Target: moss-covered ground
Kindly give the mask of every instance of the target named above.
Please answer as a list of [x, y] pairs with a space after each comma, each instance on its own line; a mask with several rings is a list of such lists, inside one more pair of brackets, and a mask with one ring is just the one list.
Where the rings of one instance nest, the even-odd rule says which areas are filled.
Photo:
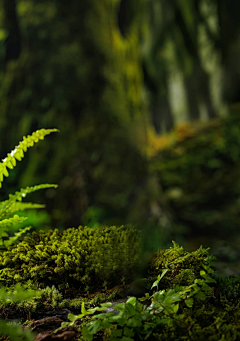
[[[160, 248], [149, 261], [147, 277], [136, 279], [141, 262], [141, 239], [136, 229], [122, 226], [102, 229], [94, 229], [80, 227], [76, 229], [69, 229], [60, 234], [59, 230], [29, 234], [19, 243], [10, 247], [0, 255], [0, 282], [11, 290], [12, 286], [19, 282], [23, 288], [41, 289], [41, 296], [16, 303], [9, 302], [4, 306], [0, 305], [0, 317], [6, 319], [19, 318], [22, 324], [27, 320], [33, 319], [39, 312], [68, 309], [76, 314], [80, 313], [83, 301], [87, 308], [99, 306], [102, 302], [114, 301], [132, 296], [143, 297], [145, 293], [153, 294], [152, 284], [165, 268], [169, 270], [159, 283], [158, 290], [173, 288], [177, 285], [186, 286], [193, 284], [195, 279], [202, 279], [199, 271], [204, 270], [205, 259], [210, 251], [201, 247], [192, 253], [186, 251], [175, 242], [171, 248], [165, 250]], [[184, 302], [180, 302], [178, 313], [185, 316], [181, 323], [169, 318], [168, 326], [151, 336], [156, 340], [240, 340], [239, 308], [240, 287], [240, 278], [221, 278], [213, 275], [211, 276], [216, 279], [216, 283], [211, 283], [211, 290], [207, 292], [205, 301], [195, 299], [193, 307], [187, 307]]]

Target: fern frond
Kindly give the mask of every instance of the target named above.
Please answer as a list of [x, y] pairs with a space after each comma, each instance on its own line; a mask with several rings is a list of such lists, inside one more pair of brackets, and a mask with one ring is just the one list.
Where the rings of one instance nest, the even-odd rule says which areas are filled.
[[27, 202], [28, 203], [18, 202], [13, 203], [6, 211], [6, 207], [7, 203], [5, 205], [5, 202], [1, 202], [0, 205], [0, 219], [6, 219], [12, 216], [13, 213], [22, 211], [30, 209], [35, 209], [44, 208], [47, 206], [42, 204], [38, 204]]
[[3, 242], [2, 237], [8, 237], [8, 233], [7, 235], [6, 230], [9, 230], [9, 227], [15, 224], [19, 224], [29, 218], [25, 217], [19, 217], [18, 215], [14, 215], [14, 217], [6, 219], [0, 221], [0, 245], [3, 245]]
[[[45, 208], [46, 206], [47, 205], [34, 203], [28, 202], [17, 202], [13, 204], [11, 208], [12, 210], [11, 214], [12, 213], [20, 211], [23, 211], [29, 209]], [[0, 209], [1, 211], [1, 207]]]
[[55, 184], [39, 184], [41, 185], [36, 185], [31, 187], [27, 187], [24, 189], [19, 190], [21, 191], [16, 191], [15, 194], [9, 194], [9, 201], [22, 201], [22, 197], [23, 198], [27, 195], [38, 190], [48, 188], [56, 188], [59, 186]]
[[[19, 231], [14, 233], [14, 236], [8, 238], [10, 239], [3, 241], [2, 242], [1, 240], [0, 245], [3, 245], [7, 247], [14, 243], [21, 235], [32, 228], [32, 226], [29, 226], [24, 228], [19, 230]], [[24, 220], [28, 218], [24, 217], [22, 218], [26, 218]]]
[[[26, 227], [14, 233], [14, 235], [7, 240], [3, 241], [3, 237], [9, 237], [6, 231], [8, 231], [10, 226], [20, 223], [29, 218], [25, 217], [20, 217], [17, 215], [10, 217], [15, 211], [22, 211], [26, 209], [39, 208], [45, 207], [45, 205], [26, 203], [22, 203], [22, 199], [28, 194], [40, 189], [55, 187], [54, 188], [59, 186], [51, 184], [43, 184], [37, 186], [29, 187], [22, 189], [14, 194], [9, 196], [9, 199], [0, 203], [0, 244], [5, 248], [9, 246], [13, 243], [24, 233], [32, 228], [31, 226]], [[31, 147], [40, 140], [43, 140], [45, 136], [53, 132], [60, 131], [57, 129], [41, 129], [26, 137], [23, 137], [23, 141], [19, 143], [11, 153], [7, 154], [7, 157], [0, 162], [0, 189], [2, 186], [3, 178], [9, 176], [7, 168], [13, 169], [16, 165], [16, 160], [20, 161], [24, 156], [24, 152], [26, 152], [29, 147]], [[28, 341], [32, 341], [34, 337], [29, 330], [24, 331], [18, 326], [13, 326], [9, 327], [5, 322], [0, 319], [0, 331], [5, 332], [15, 341], [19, 341], [23, 337]], [[16, 289], [12, 295], [6, 292], [4, 288], [0, 289], [0, 303], [6, 303], [10, 298], [14, 301], [24, 300], [24, 298], [29, 297], [36, 296], [37, 292], [35, 291], [30, 291], [26, 294], [20, 287], [16, 287]]]
[[40, 140], [43, 140], [45, 136], [53, 132], [56, 132], [60, 130], [56, 129], [40, 129], [35, 132], [31, 135], [29, 135], [26, 137], [24, 136], [22, 141], [16, 146], [14, 150], [7, 154], [7, 157], [0, 162], [0, 188], [1, 188], [3, 180], [3, 176], [8, 177], [8, 172], [7, 168], [12, 169], [16, 166], [16, 160], [21, 161], [21, 160], [24, 156], [24, 152], [26, 152], [29, 147], [31, 147]]
[[[19, 205], [23, 198], [27, 195], [40, 189], [51, 188], [57, 188], [58, 186], [59, 185], [51, 184], [40, 184], [42, 185], [38, 185], [30, 187], [26, 187], [25, 189], [21, 189], [20, 191], [16, 191], [15, 194], [11, 194], [9, 195], [9, 199], [2, 202], [0, 202], [0, 219], [3, 219], [11, 215], [11, 214], [17, 211], [19, 211], [15, 209], [16, 205]], [[40, 205], [41, 206], [29, 207], [24, 208], [24, 209], [31, 208], [41, 208], [45, 207], [44, 205]], [[24, 203], [22, 203], [22, 208], [24, 207]], [[31, 204], [33, 205], [37, 205], [39, 204]], [[26, 202], [25, 205], [27, 204]]]

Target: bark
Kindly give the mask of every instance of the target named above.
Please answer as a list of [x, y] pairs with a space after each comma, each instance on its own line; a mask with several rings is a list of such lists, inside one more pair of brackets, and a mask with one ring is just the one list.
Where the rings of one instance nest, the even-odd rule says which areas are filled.
[[[195, 71], [190, 77], [185, 76], [185, 81], [187, 92], [188, 101], [190, 104], [190, 119], [194, 120], [199, 118], [199, 112], [197, 107], [196, 109], [196, 105], [199, 101], [205, 104], [207, 108], [209, 118], [213, 118], [217, 116], [216, 115], [213, 105], [210, 93], [209, 80], [209, 76], [202, 67], [200, 57], [198, 52], [197, 45], [193, 40], [182, 16], [181, 11], [175, 1], [171, 0], [172, 5], [174, 6], [175, 14], [175, 19], [177, 26], [181, 33], [185, 44], [185, 48], [191, 57], [193, 62], [193, 67]], [[194, 103], [192, 99], [194, 95]]]

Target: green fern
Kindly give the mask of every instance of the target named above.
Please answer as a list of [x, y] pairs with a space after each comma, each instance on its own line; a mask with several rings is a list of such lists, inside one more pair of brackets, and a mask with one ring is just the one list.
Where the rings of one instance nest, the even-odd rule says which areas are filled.
[[28, 218], [23, 217], [19, 217], [18, 215], [13, 215], [15, 217], [9, 218], [12, 214], [18, 211], [22, 211], [26, 209], [30, 209], [41, 208], [45, 207], [45, 205], [29, 203], [25, 203], [21, 202], [26, 195], [38, 190], [41, 189], [53, 187], [57, 188], [57, 185], [49, 184], [44, 184], [35, 186], [31, 187], [28, 187], [19, 191], [15, 192], [15, 195], [9, 194], [9, 199], [5, 201], [0, 203], [0, 219], [4, 219], [0, 223], [0, 245], [10, 246], [14, 242], [24, 233], [32, 227], [26, 227], [15, 234], [15, 236], [11, 237], [3, 243], [2, 238], [4, 236], [8, 236], [5, 230], [9, 230], [9, 227], [13, 225], [18, 224]]
[[26, 137], [24, 136], [22, 141], [16, 146], [14, 150], [11, 151], [7, 156], [0, 164], [0, 188], [1, 188], [4, 176], [8, 178], [9, 174], [7, 168], [12, 169], [16, 166], [16, 160], [21, 161], [21, 160], [24, 156], [24, 152], [26, 152], [29, 147], [31, 147], [40, 140], [43, 140], [45, 136], [53, 132], [56, 132], [60, 130], [56, 129], [41, 129]]
[[[54, 184], [43, 184], [26, 188], [9, 195], [9, 199], [4, 201], [0, 202], [0, 245], [7, 248], [17, 240], [23, 233], [32, 228], [31, 225], [14, 233], [14, 236], [10, 237], [8, 235], [7, 231], [9, 231], [10, 227], [20, 223], [27, 219], [27, 217], [19, 217], [15, 212], [23, 211], [29, 209], [43, 208], [46, 205], [22, 202], [22, 199], [27, 195], [40, 189], [55, 187], [56, 188], [58, 186]], [[21, 161], [27, 149], [31, 147], [40, 140], [43, 140], [45, 136], [53, 132], [57, 132], [59, 129], [41, 129], [26, 137], [24, 135], [23, 139], [7, 157], [0, 162], [0, 189], [2, 186], [3, 179], [9, 175], [7, 168], [12, 169], [16, 166], [16, 160]], [[35, 291], [31, 290], [25, 291], [18, 285], [16, 285], [12, 293], [6, 293], [6, 289], [4, 287], [0, 288], [0, 304], [3, 305], [7, 303], [9, 299], [14, 302], [28, 298], [39, 296], [39, 291]], [[19, 325], [14, 325], [8, 326], [4, 321], [0, 319], [0, 328], [1, 332], [10, 337], [15, 341], [20, 341], [24, 335], [25, 340], [32, 341], [35, 335], [29, 331], [24, 332]], [[3, 241], [3, 237], [8, 237], [10, 239]]]

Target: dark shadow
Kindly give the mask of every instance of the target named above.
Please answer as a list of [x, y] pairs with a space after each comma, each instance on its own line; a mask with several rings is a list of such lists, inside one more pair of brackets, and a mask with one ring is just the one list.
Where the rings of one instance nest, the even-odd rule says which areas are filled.
[[128, 34], [133, 18], [134, 14], [134, 10], [132, 0], [121, 0], [119, 5], [118, 14], [117, 12], [118, 18], [118, 23], [119, 29], [123, 37], [126, 38]]

